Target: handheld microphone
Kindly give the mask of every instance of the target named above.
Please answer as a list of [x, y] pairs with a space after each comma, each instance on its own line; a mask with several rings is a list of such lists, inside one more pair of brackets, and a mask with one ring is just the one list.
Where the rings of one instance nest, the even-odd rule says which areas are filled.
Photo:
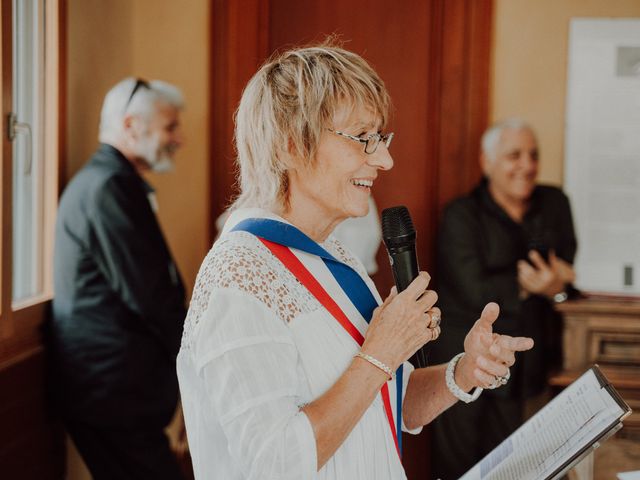
[[[419, 269], [415, 244], [416, 240], [416, 232], [408, 209], [404, 206], [397, 206], [382, 210], [382, 226], [383, 238], [388, 254], [394, 278], [398, 293], [406, 289], [411, 282], [419, 275]], [[410, 358], [410, 362], [418, 368], [427, 367], [426, 348], [422, 347]]]

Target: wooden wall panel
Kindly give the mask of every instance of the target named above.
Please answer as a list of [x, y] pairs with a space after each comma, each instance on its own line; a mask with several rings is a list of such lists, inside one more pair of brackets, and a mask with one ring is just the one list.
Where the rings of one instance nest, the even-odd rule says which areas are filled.
[[[3, 250], [5, 257], [0, 259], [2, 292], [2, 316], [0, 320], [0, 479], [38, 480], [55, 480], [64, 478], [64, 438], [62, 430], [47, 402], [45, 375], [45, 355], [40, 331], [49, 303], [35, 303], [28, 307], [13, 311], [11, 289], [11, 249], [5, 244]], [[66, 116], [65, 102], [66, 82], [66, 22], [67, 0], [53, 0], [45, 2], [46, 34], [46, 43], [48, 51], [46, 68], [51, 81], [46, 93], [58, 97], [49, 106], [57, 107], [52, 115], [56, 127], [50, 131], [53, 135], [48, 144], [60, 157], [64, 143]], [[2, 58], [0, 68], [5, 73], [12, 71], [11, 0], [1, 0], [0, 26], [2, 41]], [[11, 194], [12, 176], [7, 174], [11, 167], [2, 174], [4, 200], [0, 198], [0, 203], [5, 210], [5, 220], [11, 217]], [[11, 110], [12, 83], [4, 81], [2, 85], [3, 128], [7, 111]], [[11, 165], [11, 143], [4, 141], [3, 146], [3, 165]], [[1, 241], [11, 240], [10, 221], [5, 221]], [[58, 185], [54, 183], [51, 187], [56, 190]]]
[[439, 123], [437, 135], [438, 195], [437, 201], [438, 211], [448, 201], [466, 191], [480, 179], [479, 154], [479, 140], [488, 120], [488, 104], [491, 37], [491, 10], [489, 2], [442, 1], [437, 2], [442, 17], [441, 28], [441, 56], [439, 72], [439, 86], [433, 91], [440, 96], [440, 103], [433, 112], [437, 118], [433, 120]]
[[[370, 62], [383, 78], [393, 99], [394, 109], [389, 129], [397, 133], [390, 151], [395, 161], [394, 169], [380, 176], [373, 191], [380, 209], [402, 203], [409, 208], [418, 232], [417, 244], [421, 267], [435, 274], [433, 284], [437, 286], [437, 273], [435, 269], [435, 239], [440, 212], [447, 201], [468, 191], [480, 178], [478, 158], [480, 136], [487, 123], [491, 35], [492, 0], [406, 0], [392, 4], [382, 0], [328, 0], [313, 2], [302, 2], [295, 0], [248, 0], [241, 10], [231, 0], [217, 0], [213, 12], [213, 152], [212, 200], [214, 212], [221, 212], [233, 190], [232, 113], [235, 109], [243, 86], [262, 60], [272, 52], [292, 46], [321, 41], [329, 34], [338, 34], [346, 47], [360, 54]], [[428, 433], [414, 438], [405, 438], [404, 462], [409, 478], [425, 478], [429, 470]], [[380, 271], [374, 278], [381, 292], [386, 292], [393, 282], [385, 252], [382, 248], [378, 257]]]
[[[235, 178], [233, 135], [234, 128], [233, 117], [245, 85], [268, 54], [267, 42], [268, 34], [268, 0], [248, 0], [241, 2], [226, 0], [215, 0], [212, 7], [211, 28], [212, 56], [211, 89], [210, 104], [212, 124], [211, 139], [211, 196], [212, 202], [211, 213], [214, 220], [221, 214], [228, 205], [235, 192], [234, 186]], [[212, 242], [217, 235], [215, 223], [212, 220], [210, 233]]]
[[[289, 0], [271, 0], [269, 50], [323, 40], [329, 34], [337, 34], [345, 43], [345, 48], [360, 54], [372, 64], [388, 87], [394, 106], [388, 130], [396, 133], [391, 150], [395, 163], [393, 170], [380, 174], [372, 192], [380, 209], [401, 204], [408, 206], [418, 230], [418, 252], [426, 252], [429, 235], [425, 235], [430, 199], [435, 187], [435, 178], [432, 174], [429, 158], [430, 135], [423, 128], [428, 125], [428, 98], [431, 89], [429, 71], [430, 57], [430, 3], [422, 1], [402, 1], [392, 5], [382, 0], [354, 0], [347, 2], [329, 1], [308, 3]], [[381, 288], [386, 292], [392, 283], [387, 259], [383, 256], [378, 281], [385, 285]]]
[[0, 365], [0, 390], [2, 394], [0, 402], [0, 435], [1, 439], [0, 458], [0, 477], [8, 479], [37, 480], [62, 479], [64, 474], [64, 446], [61, 425], [54, 420], [53, 413], [45, 403], [45, 367], [43, 349], [38, 349], [15, 359], [10, 364]]
[[[362, 0], [311, 2], [298, 2], [291, 0], [249, 0], [239, 7], [237, 2], [215, 0], [212, 18], [212, 142], [213, 148], [211, 188], [214, 216], [222, 211], [234, 193], [233, 114], [245, 83], [261, 62], [274, 50], [321, 40], [329, 34], [338, 34], [347, 47], [361, 54], [371, 62], [385, 81], [393, 98], [394, 110], [390, 128], [396, 132], [392, 152], [396, 163], [393, 171], [381, 175], [373, 194], [381, 208], [399, 204], [408, 205], [418, 229], [418, 247], [422, 268], [434, 270], [435, 233], [441, 208], [450, 199], [468, 190], [479, 179], [478, 144], [480, 135], [487, 122], [490, 42], [491, 38], [491, 0], [459, 0], [403, 1], [391, 6], [382, 0]], [[391, 284], [391, 274], [384, 267], [376, 279], [385, 291]], [[382, 265], [387, 262], [383, 252], [379, 252]]]

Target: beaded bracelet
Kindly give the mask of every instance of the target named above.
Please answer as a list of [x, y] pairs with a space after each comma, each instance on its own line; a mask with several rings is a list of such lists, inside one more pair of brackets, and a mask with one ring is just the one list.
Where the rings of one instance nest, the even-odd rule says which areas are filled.
[[395, 377], [395, 373], [391, 369], [391, 368], [382, 362], [371, 356], [360, 351], [353, 357], [359, 357], [367, 361], [381, 370], [387, 374], [392, 381]]
[[473, 394], [465, 393], [455, 382], [455, 377], [454, 379], [455, 369], [457, 364], [464, 354], [464, 351], [454, 357], [447, 366], [445, 376], [447, 386], [450, 392], [457, 398], [465, 403], [469, 403], [475, 401], [479, 397], [483, 390], [482, 388], [476, 387]]

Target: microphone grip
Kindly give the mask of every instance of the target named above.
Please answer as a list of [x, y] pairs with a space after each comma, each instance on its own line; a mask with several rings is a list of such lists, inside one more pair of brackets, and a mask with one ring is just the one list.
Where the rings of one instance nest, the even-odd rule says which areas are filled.
[[[415, 245], [411, 248], [399, 249], [389, 251], [390, 261], [397, 290], [399, 293], [406, 289], [409, 285], [419, 274], [419, 270]], [[408, 361], [418, 368], [427, 367], [428, 363], [427, 361], [426, 346], [422, 346]]]
[[418, 368], [424, 368], [428, 366], [427, 355], [426, 350], [426, 346], [424, 346], [419, 349], [416, 352], [409, 360], [410, 363]]
[[390, 256], [395, 283], [399, 293], [406, 289], [413, 280], [418, 276], [419, 272], [415, 248], [399, 250], [391, 252]]

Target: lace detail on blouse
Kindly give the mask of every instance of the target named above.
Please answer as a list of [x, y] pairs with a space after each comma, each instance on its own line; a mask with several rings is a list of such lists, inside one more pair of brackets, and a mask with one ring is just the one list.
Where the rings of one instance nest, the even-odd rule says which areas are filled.
[[[218, 240], [211, 249], [204, 260], [197, 277], [187, 316], [185, 320], [182, 342], [182, 348], [190, 348], [192, 341], [193, 333], [207, 308], [213, 289], [232, 289], [244, 292], [260, 301], [284, 322], [289, 323], [299, 315], [317, 310], [322, 306], [285, 266], [252, 234], [245, 232], [231, 232]], [[337, 259], [349, 265], [362, 275], [366, 275], [363, 266], [335, 239], [330, 237], [322, 246]]]
[[244, 292], [259, 300], [285, 322], [290, 322], [297, 316], [303, 313], [307, 313], [319, 308], [319, 304], [275, 256], [254, 236], [246, 232], [232, 232], [219, 239], [210, 250], [203, 263], [198, 274], [185, 324], [182, 342], [183, 348], [188, 348], [192, 341], [192, 335], [208, 305], [213, 289], [232, 289]]
[[359, 274], [365, 278], [369, 277], [363, 264], [359, 261], [334, 237], [331, 236], [321, 245], [337, 259], [351, 267]]

